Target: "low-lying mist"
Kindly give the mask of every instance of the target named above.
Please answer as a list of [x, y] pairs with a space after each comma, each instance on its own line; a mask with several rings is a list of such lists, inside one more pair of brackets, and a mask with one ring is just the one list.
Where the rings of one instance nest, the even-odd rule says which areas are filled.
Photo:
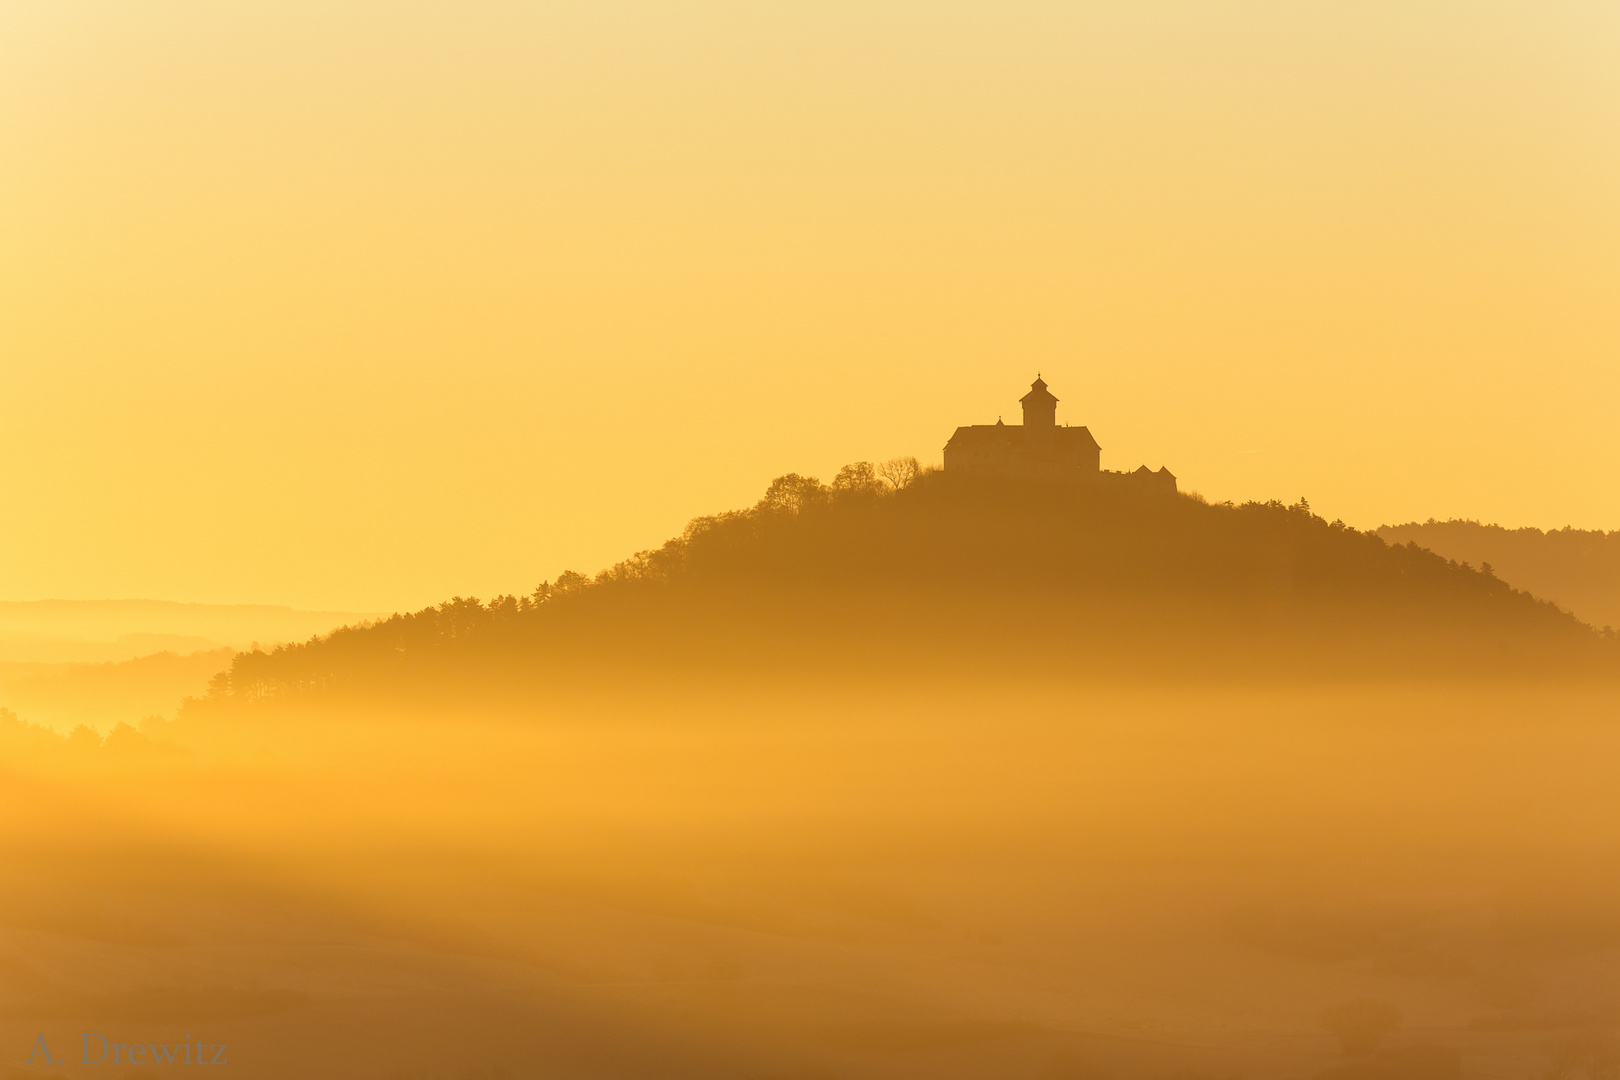
[[1613, 1064], [1605, 1034], [1619, 1004], [1615, 691], [1604, 685], [1394, 683], [1160, 688], [1049, 683], [1036, 674], [1014, 683], [702, 682], [569, 693], [536, 717], [473, 710], [414, 716], [288, 706], [156, 724], [103, 745], [9, 739], [0, 896], [0, 1038], [19, 1062], [42, 1030], [63, 1075], [78, 1075], [84, 1032], [121, 1044], [222, 1042], [239, 1074], [263, 1076], [1532, 1076], [1568, 1059]]

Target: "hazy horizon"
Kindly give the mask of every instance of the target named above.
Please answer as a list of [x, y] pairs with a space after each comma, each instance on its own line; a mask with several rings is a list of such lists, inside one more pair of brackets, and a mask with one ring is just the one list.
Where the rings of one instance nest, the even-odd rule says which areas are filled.
[[162, 1076], [207, 1062], [257, 1080], [1616, 1080], [1620, 1055], [1620, 4], [1583, 0], [934, 0], [157, 0], [0, 3], [0, 1080]]

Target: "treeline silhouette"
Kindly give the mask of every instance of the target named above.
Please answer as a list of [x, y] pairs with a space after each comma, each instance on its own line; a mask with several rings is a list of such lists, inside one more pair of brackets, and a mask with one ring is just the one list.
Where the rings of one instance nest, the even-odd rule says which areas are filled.
[[1491, 566], [1497, 574], [1517, 587], [1553, 601], [1595, 626], [1620, 627], [1620, 532], [1567, 528], [1545, 531], [1535, 528], [1506, 528], [1470, 520], [1429, 521], [1382, 527], [1376, 532], [1391, 543], [1416, 543], [1449, 558]]
[[1613, 666], [1614, 643], [1567, 614], [1484, 571], [1317, 516], [1305, 500], [1210, 504], [1195, 495], [975, 481], [933, 471], [858, 463], [845, 467], [831, 484], [795, 474], [778, 477], [753, 508], [694, 519], [680, 536], [592, 576], [570, 571], [524, 595], [501, 595], [486, 602], [463, 597], [298, 644], [240, 654], [210, 687], [214, 701], [252, 702], [316, 693], [448, 690], [528, 682], [549, 686], [635, 670], [724, 671], [765, 667], [811, 681], [837, 675], [998, 669], [1039, 675], [1085, 672], [1154, 677], [1284, 669], [1375, 674]]

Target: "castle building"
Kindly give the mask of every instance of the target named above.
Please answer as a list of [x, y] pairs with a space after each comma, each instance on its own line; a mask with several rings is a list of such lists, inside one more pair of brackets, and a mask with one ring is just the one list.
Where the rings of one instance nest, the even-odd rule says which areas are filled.
[[1155, 472], [1144, 466], [1132, 473], [1106, 472], [1100, 469], [1100, 446], [1086, 427], [1059, 426], [1056, 421], [1057, 399], [1039, 375], [1022, 399], [1023, 425], [1007, 425], [998, 419], [995, 425], [973, 425], [958, 427], [944, 448], [944, 470], [949, 474], [1087, 483], [1125, 481], [1148, 490], [1176, 492], [1176, 478], [1164, 466]]

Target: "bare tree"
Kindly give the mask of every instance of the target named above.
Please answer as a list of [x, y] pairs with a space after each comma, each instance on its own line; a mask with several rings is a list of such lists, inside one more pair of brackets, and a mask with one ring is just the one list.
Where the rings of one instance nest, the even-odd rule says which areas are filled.
[[797, 514], [808, 508], [825, 502], [830, 490], [816, 478], [790, 473], [772, 480], [757, 509], [770, 513]]
[[913, 483], [921, 471], [921, 465], [915, 456], [903, 456], [889, 460], [876, 468], [877, 475], [892, 486], [896, 490], [903, 490]]
[[862, 461], [847, 465], [842, 468], [833, 482], [832, 487], [835, 492], [841, 494], [850, 494], [873, 493], [882, 490], [874, 466], [869, 462]]

